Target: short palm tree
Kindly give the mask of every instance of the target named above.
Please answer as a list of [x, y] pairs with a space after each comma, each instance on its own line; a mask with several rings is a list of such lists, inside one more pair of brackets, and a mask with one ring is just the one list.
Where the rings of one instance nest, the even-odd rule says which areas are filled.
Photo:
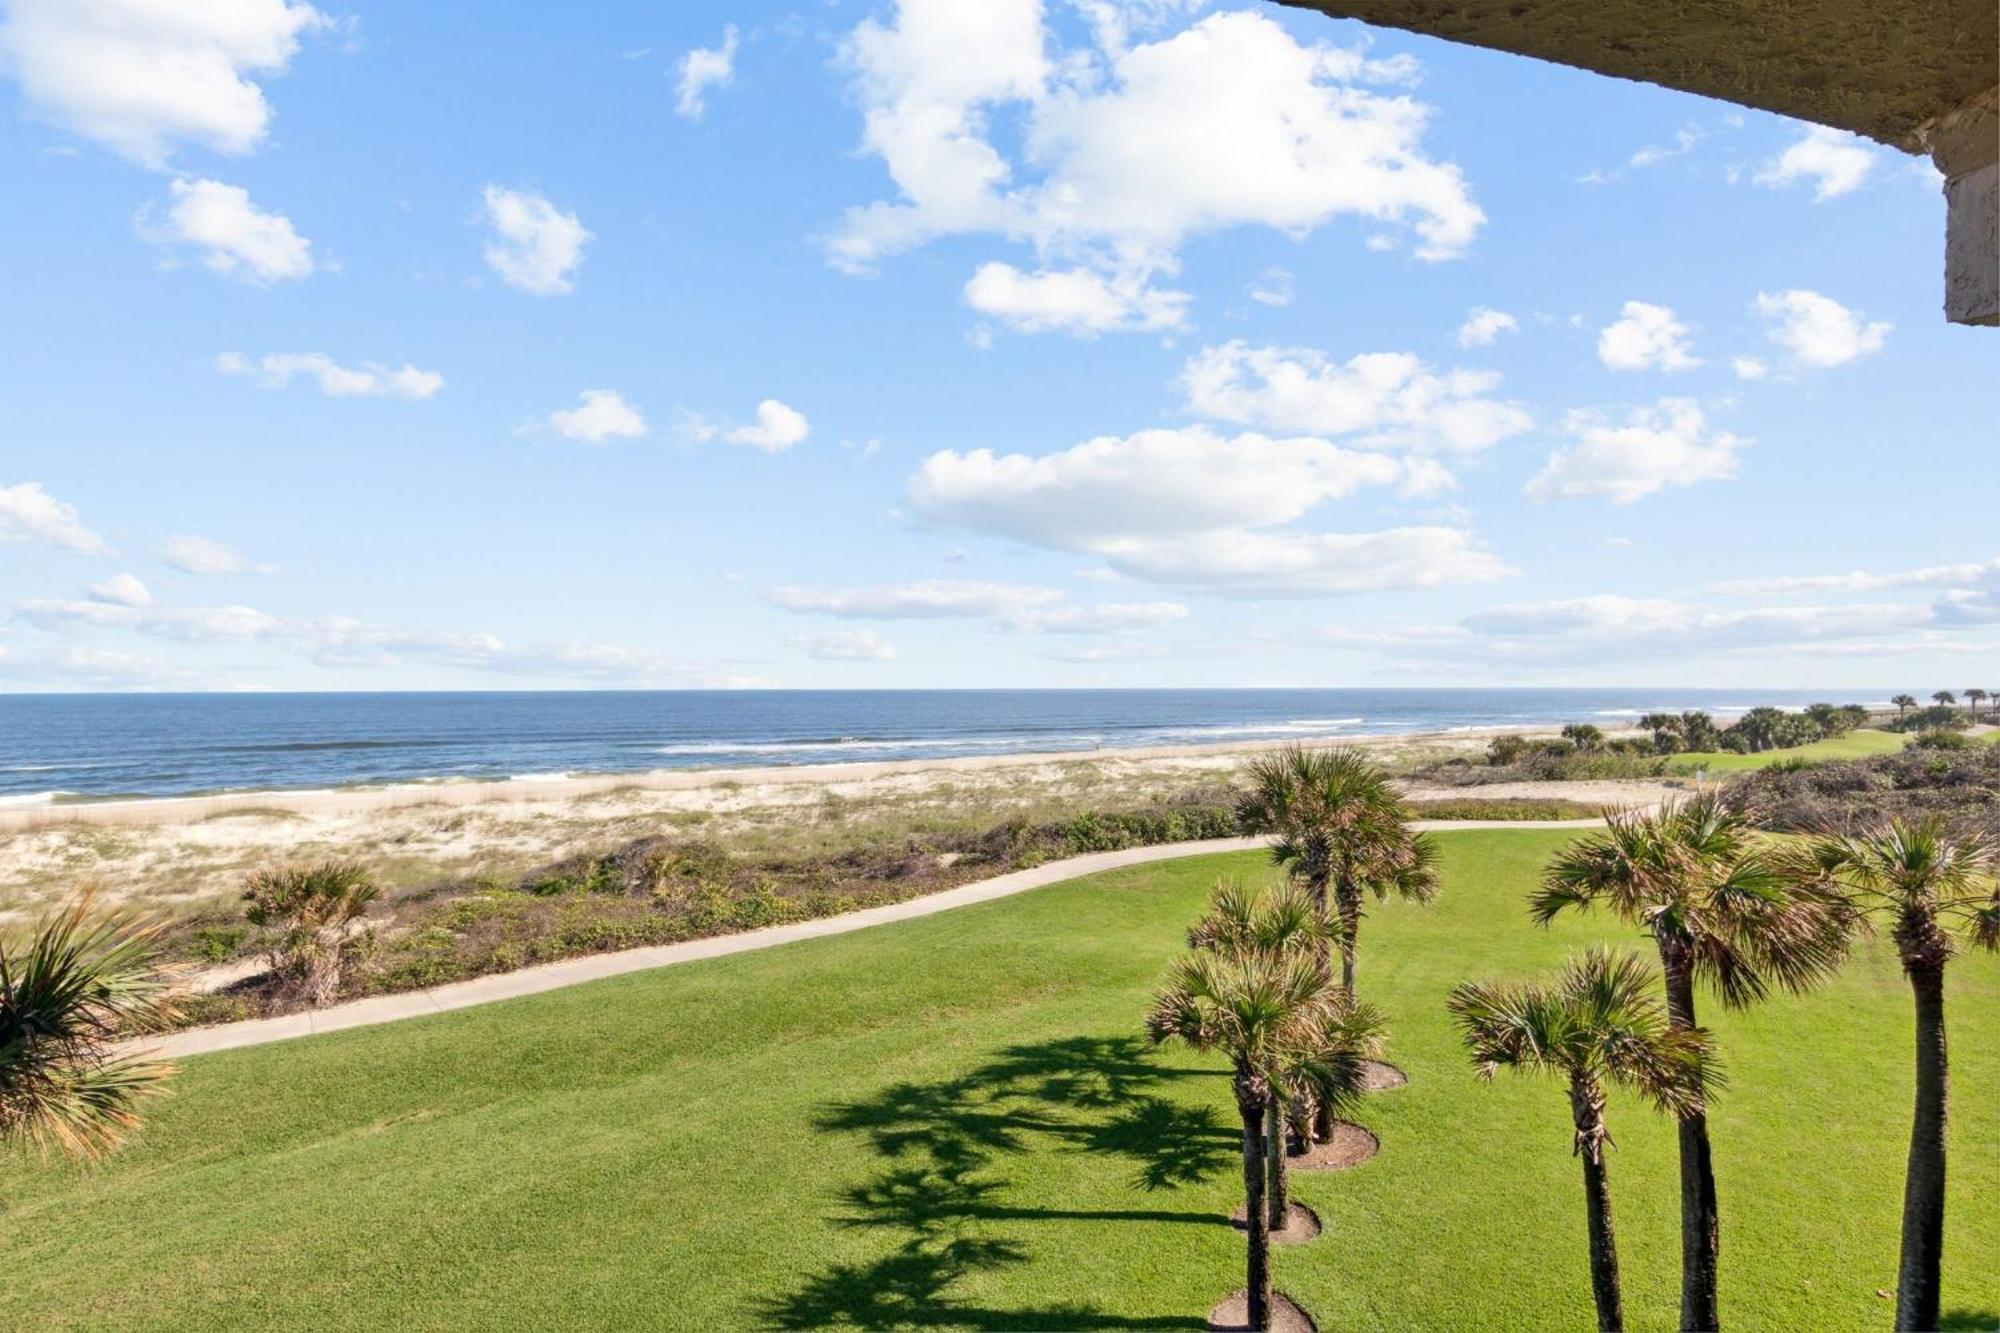
[[[1853, 916], [1842, 896], [1779, 874], [1762, 853], [1753, 826], [1711, 793], [1652, 812], [1609, 813], [1604, 832], [1579, 839], [1554, 856], [1529, 904], [1536, 922], [1546, 925], [1566, 910], [1604, 906], [1652, 936], [1661, 958], [1669, 1023], [1681, 1031], [1696, 1029], [1695, 987], [1698, 980], [1712, 988], [1729, 1008], [1745, 1007], [1765, 997], [1774, 984], [1797, 993], [1826, 976], [1843, 959]], [[1719, 1214], [1705, 1106], [1698, 1094], [1678, 1106], [1682, 1229], [1682, 1329], [1718, 1329]]]
[[[1279, 1050], [1273, 1096], [1266, 1112], [1267, 1214], [1271, 1228], [1283, 1228], [1290, 1209], [1285, 1129], [1288, 1121], [1305, 1128], [1320, 1107], [1332, 1114], [1346, 1113], [1365, 1089], [1365, 1062], [1379, 1054], [1387, 1031], [1379, 1009], [1357, 1002], [1348, 991], [1336, 990], [1322, 1013], [1288, 1033]], [[1189, 946], [1228, 958], [1258, 952], [1276, 960], [1291, 957], [1322, 959], [1325, 941], [1338, 937], [1339, 928], [1295, 882], [1265, 895], [1245, 888], [1239, 881], [1223, 880], [1213, 890], [1210, 910], [1189, 929]]]
[[121, 1038], [156, 1028], [172, 1016], [173, 1006], [156, 956], [160, 927], [115, 914], [93, 918], [91, 899], [85, 894], [40, 922], [24, 939], [0, 942], [0, 1140], [23, 1139], [83, 1159], [111, 1152], [138, 1124], [136, 1102], [159, 1089], [172, 1067], [143, 1057], [115, 1055], [115, 1043]]
[[2000, 891], [1993, 882], [1994, 848], [1982, 835], [1954, 834], [1936, 817], [1910, 823], [1894, 819], [1873, 835], [1815, 839], [1789, 858], [1788, 869], [1800, 882], [1844, 890], [1858, 910], [1887, 920], [1915, 1001], [1916, 1095], [1906, 1181], [1895, 1327], [1899, 1330], [1936, 1329], [1941, 1311], [1940, 1262], [1943, 1244], [1948, 1102], [1948, 1071], [1944, 1001], [1944, 971], [1956, 949], [1954, 934], [1963, 934], [1985, 949], [2000, 947]]
[[1233, 1090], [1242, 1126], [1247, 1236], [1247, 1304], [1251, 1328], [1269, 1329], [1272, 1301], [1266, 1122], [1278, 1098], [1288, 1051], [1298, 1043], [1301, 1031], [1330, 1014], [1337, 992], [1322, 961], [1313, 956], [1249, 951], [1227, 954], [1199, 950], [1176, 961], [1146, 1020], [1148, 1035], [1156, 1042], [1179, 1039], [1198, 1051], [1219, 1051], [1231, 1061]]
[[276, 927], [280, 933], [271, 950], [272, 969], [283, 988], [317, 1007], [337, 997], [350, 932], [380, 893], [362, 868], [349, 862], [328, 862], [256, 872], [249, 876], [243, 896], [247, 903], [246, 916], [254, 925]]
[[1897, 709], [1899, 721], [1906, 714], [1909, 709], [1915, 707], [1919, 701], [1913, 696], [1906, 693], [1894, 695], [1890, 701]]
[[1401, 802], [1384, 771], [1359, 750], [1350, 747], [1316, 751], [1293, 745], [1250, 764], [1251, 791], [1239, 805], [1239, 819], [1252, 832], [1276, 835], [1273, 857], [1309, 888], [1318, 904], [1339, 918], [1342, 986], [1354, 989], [1355, 953], [1365, 894], [1430, 901], [1437, 893], [1436, 852], [1434, 841], [1409, 829]]
[[1967, 701], [1971, 719], [1976, 723], [1979, 704], [1989, 697], [1986, 691], [1980, 688], [1969, 688], [1963, 691], [1962, 697]]
[[1574, 1130], [1574, 1151], [1583, 1164], [1593, 1291], [1600, 1330], [1622, 1330], [1623, 1317], [1615, 1235], [1604, 1150], [1611, 1140], [1605, 1116], [1607, 1082], [1625, 1086], [1673, 1114], [1697, 1103], [1716, 1076], [1708, 1062], [1706, 1036], [1701, 1030], [1673, 1027], [1652, 995], [1653, 980], [1637, 957], [1593, 949], [1568, 964], [1553, 985], [1461, 985], [1452, 991], [1447, 1003], [1481, 1076], [1490, 1079], [1499, 1067], [1552, 1074], [1567, 1080]]
[[1933, 693], [1932, 698], [1935, 704], [1947, 707], [1956, 703], [1956, 697], [1950, 690], [1940, 690]]

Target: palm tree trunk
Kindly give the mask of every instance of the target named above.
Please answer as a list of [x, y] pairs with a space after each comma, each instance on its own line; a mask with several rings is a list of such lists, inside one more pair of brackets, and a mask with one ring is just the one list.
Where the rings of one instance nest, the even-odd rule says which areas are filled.
[[1277, 1099], [1272, 1097], [1265, 1118], [1265, 1148], [1268, 1165], [1268, 1225], [1274, 1230], [1281, 1230], [1287, 1225], [1289, 1210], [1289, 1188], [1283, 1112]]
[[1944, 965], [1942, 960], [1906, 964], [1916, 1003], [1916, 1086], [1915, 1109], [1907, 1171], [1895, 1328], [1899, 1331], [1936, 1329], [1940, 1318], [1940, 1265], [1943, 1245], [1948, 1101], [1948, 1072], [1944, 1007]]
[[1342, 988], [1352, 995], [1354, 991], [1356, 950], [1361, 913], [1358, 889], [1343, 884], [1338, 895], [1338, 909], [1342, 927], [1341, 951], [1342, 955]]
[[1264, 1149], [1265, 1097], [1259, 1097], [1247, 1089], [1238, 1087], [1238, 1101], [1243, 1130], [1244, 1175], [1246, 1187], [1246, 1229], [1248, 1237], [1247, 1272], [1248, 1325], [1261, 1333], [1270, 1329], [1272, 1283], [1269, 1256], [1269, 1224], [1266, 1195], [1267, 1174]]
[[1570, 1087], [1578, 1153], [1583, 1162], [1593, 1294], [1601, 1333], [1623, 1333], [1622, 1299], [1607, 1170], [1601, 1147], [1608, 1137], [1602, 1117], [1603, 1095], [1586, 1076], [1574, 1076]]
[[[1719, 1207], [1704, 1105], [1697, 1103], [1693, 1110], [1678, 1117], [1682, 1268], [1680, 1328], [1685, 1333], [1711, 1333], [1720, 1327], [1718, 1308]], [[1696, 1026], [1691, 966], [1685, 951], [1662, 941], [1661, 948], [1670, 1026], [1687, 1030]]]

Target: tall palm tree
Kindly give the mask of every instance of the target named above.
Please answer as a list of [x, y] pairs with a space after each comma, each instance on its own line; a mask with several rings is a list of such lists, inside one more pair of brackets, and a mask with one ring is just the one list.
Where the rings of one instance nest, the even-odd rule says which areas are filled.
[[1788, 858], [1789, 872], [1804, 884], [1836, 886], [1848, 894], [1857, 909], [1887, 920], [1915, 1001], [1916, 1095], [1906, 1179], [1895, 1327], [1899, 1330], [1936, 1329], [1940, 1313], [1940, 1260], [1943, 1247], [1948, 1079], [1943, 972], [1956, 950], [1954, 933], [1964, 933], [1986, 950], [2000, 947], [2000, 889], [1993, 883], [1994, 847], [1980, 834], [1953, 834], [1940, 819], [1933, 817], [1911, 823], [1895, 819], [1871, 835], [1817, 838]]
[[21, 1139], [80, 1158], [98, 1158], [115, 1148], [138, 1124], [136, 1102], [159, 1089], [172, 1067], [145, 1058], [113, 1054], [117, 1039], [158, 1027], [175, 1011], [156, 960], [160, 926], [117, 914], [94, 917], [87, 893], [39, 922], [25, 937], [0, 942], [0, 1141]]
[[1272, 856], [1308, 887], [1320, 907], [1337, 915], [1340, 925], [1341, 975], [1343, 988], [1354, 989], [1356, 948], [1365, 894], [1380, 900], [1393, 896], [1428, 902], [1437, 894], [1436, 848], [1432, 839], [1409, 830], [1401, 801], [1383, 770], [1358, 749], [1346, 747], [1317, 751], [1293, 745], [1250, 764], [1251, 790], [1239, 805], [1239, 818], [1249, 831], [1276, 835]]
[[1698, 1101], [1717, 1077], [1708, 1064], [1705, 1032], [1671, 1025], [1651, 995], [1652, 979], [1638, 957], [1593, 949], [1566, 965], [1553, 986], [1461, 985], [1453, 990], [1447, 1003], [1481, 1076], [1489, 1079], [1501, 1067], [1554, 1074], [1567, 1080], [1574, 1128], [1574, 1152], [1583, 1163], [1593, 1291], [1600, 1330], [1623, 1330], [1623, 1313], [1605, 1147], [1612, 1144], [1605, 1118], [1605, 1083], [1626, 1086], [1673, 1114]]
[[[1288, 1122], [1305, 1125], [1321, 1106], [1331, 1114], [1346, 1113], [1365, 1088], [1365, 1062], [1381, 1053], [1386, 1026], [1379, 1010], [1356, 1001], [1348, 991], [1336, 990], [1323, 1012], [1288, 1033], [1278, 1052], [1273, 1097], [1266, 1111], [1267, 1213], [1272, 1229], [1285, 1227], [1289, 1210], [1289, 1186], [1285, 1128]], [[1277, 960], [1289, 957], [1321, 959], [1325, 941], [1338, 936], [1339, 928], [1296, 882], [1265, 895], [1246, 888], [1240, 881], [1224, 879], [1213, 889], [1210, 910], [1189, 929], [1189, 947], [1230, 958], [1256, 952]]]
[[1950, 690], [1938, 690], [1931, 695], [1933, 702], [1940, 706], [1947, 707], [1956, 704], [1956, 697]]
[[1909, 709], [1915, 707], [1919, 701], [1913, 696], [1906, 693], [1900, 693], [1891, 698], [1890, 702], [1897, 708], [1899, 720], [1903, 718]]
[[[1727, 1007], [1742, 1008], [1765, 997], [1774, 983], [1796, 993], [1826, 976], [1843, 958], [1853, 915], [1841, 896], [1780, 875], [1760, 851], [1755, 828], [1711, 793], [1657, 811], [1607, 814], [1607, 829], [1572, 843], [1552, 858], [1529, 905], [1536, 921], [1544, 926], [1566, 910], [1604, 906], [1652, 936], [1660, 956], [1669, 1024], [1678, 1030], [1696, 1030], [1695, 982], [1712, 987]], [[1704, 1102], [1698, 1094], [1677, 1107], [1682, 1217], [1682, 1329], [1718, 1329], [1719, 1212]]]
[[1980, 688], [1969, 688], [1964, 690], [1962, 696], [1967, 702], [1972, 721], [1977, 722], [1978, 705], [1989, 697], [1986, 691]]
[[1148, 1034], [1156, 1043], [1177, 1039], [1200, 1051], [1219, 1051], [1232, 1062], [1232, 1086], [1242, 1126], [1247, 1236], [1247, 1302], [1250, 1327], [1266, 1331], [1270, 1326], [1272, 1298], [1266, 1126], [1288, 1047], [1297, 1043], [1300, 1029], [1330, 1014], [1336, 992], [1323, 961], [1311, 956], [1272, 954], [1254, 950], [1226, 955], [1199, 950], [1176, 961], [1146, 1020]]

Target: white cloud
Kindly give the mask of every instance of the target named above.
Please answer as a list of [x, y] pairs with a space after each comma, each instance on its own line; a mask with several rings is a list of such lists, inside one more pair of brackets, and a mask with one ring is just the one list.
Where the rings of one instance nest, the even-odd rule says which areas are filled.
[[1577, 178], [1578, 183], [1592, 185], [1608, 185], [1623, 179], [1626, 175], [1690, 153], [1706, 138], [1706, 132], [1699, 125], [1689, 124], [1676, 132], [1671, 144], [1648, 144], [1633, 152], [1621, 167], [1608, 172], [1594, 169]]
[[1624, 505], [1666, 488], [1676, 488], [1734, 476], [1740, 451], [1751, 442], [1727, 432], [1711, 430], [1699, 404], [1689, 399], [1663, 398], [1653, 405], [1629, 409], [1623, 423], [1615, 423], [1598, 411], [1580, 410], [1570, 412], [1566, 427], [1579, 442], [1552, 454], [1543, 469], [1528, 484], [1527, 493], [1535, 499], [1600, 496]]
[[1677, 319], [1672, 308], [1629, 299], [1622, 307], [1622, 317], [1601, 330], [1598, 342], [1598, 357], [1606, 367], [1616, 370], [1639, 370], [1653, 368], [1669, 372], [1689, 369], [1702, 365], [1702, 360], [1694, 355], [1688, 337], [1691, 328]]
[[83, 685], [110, 689], [153, 688], [194, 683], [191, 674], [144, 656], [71, 645], [22, 651], [0, 643], [0, 678], [71, 690]]
[[273, 565], [249, 561], [229, 545], [196, 535], [182, 535], [171, 538], [164, 548], [163, 557], [168, 564], [185, 572], [207, 575], [242, 573], [270, 574], [276, 572]]
[[1492, 345], [1501, 333], [1518, 333], [1519, 323], [1512, 314], [1485, 306], [1475, 306], [1469, 311], [1465, 320], [1457, 332], [1457, 343], [1462, 348]]
[[1784, 349], [1800, 365], [1822, 368], [1838, 366], [1880, 349], [1893, 326], [1885, 321], [1867, 321], [1865, 316], [1820, 293], [1803, 289], [1793, 289], [1776, 293], [1758, 293], [1753, 309], [1768, 322], [1767, 338]]
[[36, 542], [59, 547], [81, 554], [97, 554], [107, 549], [104, 539], [81, 523], [76, 508], [51, 496], [38, 482], [23, 482], [0, 487], [0, 543]]
[[1025, 273], [1009, 264], [996, 261], [981, 265], [964, 287], [966, 304], [1020, 332], [1031, 333], [1058, 330], [1086, 338], [1117, 330], [1177, 330], [1185, 327], [1188, 293], [1147, 287], [1137, 274], [1105, 276], [1084, 268]]
[[515, 644], [493, 634], [401, 629], [342, 616], [290, 620], [245, 606], [178, 608], [122, 606], [99, 602], [40, 599], [15, 604], [13, 618], [52, 633], [78, 627], [127, 631], [168, 641], [266, 644], [300, 655], [320, 666], [347, 669], [425, 663], [491, 674], [637, 684], [736, 686], [755, 682], [716, 673], [713, 668], [635, 647], [558, 641]]
[[298, 50], [301, 36], [330, 27], [332, 22], [307, 4], [275, 0], [207, 0], [203, 3], [160, 3], [155, 0], [8, 0], [0, 27], [0, 68], [18, 79], [26, 104], [38, 118], [97, 142], [149, 167], [162, 167], [177, 142], [191, 142], [229, 155], [250, 152], [264, 139], [272, 112], [253, 76], [279, 74]]
[[726, 86], [733, 80], [733, 63], [738, 44], [738, 31], [734, 23], [725, 26], [722, 44], [714, 48], [696, 48], [687, 52], [679, 62], [676, 113], [685, 118], [699, 120], [705, 115], [707, 90]]
[[767, 589], [766, 596], [773, 604], [790, 611], [854, 619], [977, 619], [1012, 615], [1064, 598], [1063, 590], [1037, 586], [964, 581], [932, 580], [913, 583], [862, 587], [813, 588], [786, 584]]
[[809, 435], [809, 422], [803, 414], [776, 399], [764, 399], [757, 405], [755, 422], [725, 432], [722, 437], [729, 442], [749, 446], [773, 453], [784, 451], [804, 441]]
[[645, 435], [648, 427], [640, 411], [617, 391], [608, 389], [588, 389], [581, 392], [581, 405], [575, 408], [555, 411], [546, 419], [548, 428], [565, 439], [596, 444], [612, 438], [637, 438]]
[[1128, 40], [1187, 7], [1155, 4], [1137, 25], [1130, 9], [1094, 5], [1096, 45], [1065, 49], [1045, 24], [1042, 0], [902, 0], [891, 23], [863, 20], [842, 48], [863, 112], [862, 145], [884, 162], [897, 196], [849, 210], [828, 242], [829, 259], [844, 270], [867, 271], [889, 256], [949, 234], [988, 234], [1032, 244], [1047, 271], [1085, 267], [1136, 294], [1178, 268], [1180, 246], [1190, 235], [1247, 225], [1270, 226], [1296, 238], [1343, 214], [1411, 228], [1419, 257], [1438, 260], [1462, 253], [1484, 220], [1457, 168], [1428, 157], [1421, 146], [1429, 108], [1367, 86], [1408, 81], [1410, 61], [1378, 61], [1326, 44], [1299, 45], [1279, 24], [1251, 11], [1215, 14], [1158, 41]]
[[1294, 278], [1292, 273], [1282, 267], [1266, 268], [1260, 277], [1249, 285], [1247, 293], [1252, 300], [1264, 305], [1275, 307], [1289, 306], [1295, 298]]
[[261, 285], [305, 278], [316, 269], [311, 241], [297, 233], [288, 217], [258, 210], [246, 189], [207, 179], [179, 179], [170, 182], [170, 201], [162, 218], [149, 206], [141, 211], [136, 226], [142, 236], [165, 246], [188, 246], [198, 250], [202, 264], [217, 275]]
[[[924, 523], [1097, 556], [1119, 574], [1175, 585], [1271, 596], [1312, 595], [1395, 586], [1423, 586], [1490, 579], [1510, 572], [1466, 534], [1446, 528], [1412, 528], [1360, 535], [1278, 530], [1321, 504], [1368, 486], [1410, 481], [1413, 465], [1388, 455], [1353, 451], [1310, 437], [1276, 439], [1256, 433], [1225, 438], [1204, 425], [1095, 439], [1057, 453], [1039, 456], [943, 451], [924, 460], [907, 487], [912, 512]], [[1422, 487], [1436, 484], [1428, 460], [1419, 460]]]
[[866, 630], [838, 630], [820, 634], [793, 636], [787, 641], [814, 659], [828, 661], [890, 661], [897, 657], [896, 649], [873, 632]]
[[1765, 378], [1768, 373], [1768, 365], [1759, 357], [1748, 355], [1740, 355], [1733, 358], [1731, 364], [1734, 372], [1738, 378], [1747, 381], [1753, 381]]
[[253, 360], [237, 353], [224, 353], [216, 358], [217, 370], [228, 375], [256, 375], [265, 388], [284, 388], [295, 376], [304, 375], [316, 381], [321, 392], [330, 397], [381, 396], [418, 400], [430, 398], [444, 386], [443, 375], [406, 364], [398, 369], [367, 361], [356, 367], [344, 367], [322, 353], [276, 353]]
[[1832, 575], [1763, 577], [1719, 582], [1709, 585], [1709, 591], [1729, 595], [1753, 595], [1778, 594], [1800, 591], [1835, 591], [1856, 592], [1919, 586], [1970, 587], [2000, 590], [2000, 558], [1989, 560], [1882, 573], [1855, 571]]
[[121, 572], [105, 580], [91, 585], [89, 589], [89, 596], [96, 601], [127, 607], [143, 607], [151, 604], [153, 597], [146, 585], [134, 575], [128, 572]]
[[1007, 619], [1011, 627], [1027, 632], [1068, 635], [1096, 635], [1154, 628], [1183, 619], [1189, 614], [1186, 606], [1171, 602], [1148, 602], [1144, 603], [1107, 603], [1089, 606], [1063, 606], [1033, 609], [1015, 614]]
[[538, 295], [566, 294], [573, 290], [574, 271], [581, 264], [583, 247], [594, 237], [573, 213], [564, 213], [540, 193], [512, 190], [489, 183], [484, 189], [482, 219], [493, 233], [483, 253], [488, 264], [511, 286]]
[[1367, 353], [1341, 363], [1308, 348], [1252, 347], [1239, 340], [1201, 350], [1186, 363], [1178, 381], [1189, 411], [1199, 416], [1277, 430], [1354, 437], [1353, 443], [1367, 447], [1468, 452], [1483, 449], [1530, 429], [1533, 420], [1519, 404], [1490, 397], [1501, 381], [1497, 373], [1460, 370], [1437, 372], [1407, 353]]
[[1803, 136], [1766, 163], [1753, 178], [1757, 184], [1778, 189], [1806, 179], [1814, 182], [1814, 202], [1822, 202], [1852, 192], [1864, 183], [1874, 165], [1876, 154], [1855, 134], [1822, 126], [1808, 126]]

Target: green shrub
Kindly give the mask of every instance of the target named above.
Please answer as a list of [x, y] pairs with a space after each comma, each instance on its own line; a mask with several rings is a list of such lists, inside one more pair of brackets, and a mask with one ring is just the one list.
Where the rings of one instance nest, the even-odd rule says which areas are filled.
[[1923, 731], [1910, 742], [1913, 747], [1936, 751], [1961, 751], [1971, 748], [1975, 743], [1972, 738], [1960, 731], [1940, 730]]

